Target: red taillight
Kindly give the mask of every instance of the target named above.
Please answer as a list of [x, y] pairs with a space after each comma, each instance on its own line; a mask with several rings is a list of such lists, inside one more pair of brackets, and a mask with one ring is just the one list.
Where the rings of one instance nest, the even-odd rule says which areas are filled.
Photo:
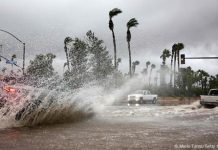
[[5, 86], [7, 87], [2, 88], [4, 89], [4, 91], [12, 93], [16, 92], [16, 89], [15, 89], [11, 87]]
[[10, 88], [10, 92], [15, 92], [16, 90], [12, 88]]

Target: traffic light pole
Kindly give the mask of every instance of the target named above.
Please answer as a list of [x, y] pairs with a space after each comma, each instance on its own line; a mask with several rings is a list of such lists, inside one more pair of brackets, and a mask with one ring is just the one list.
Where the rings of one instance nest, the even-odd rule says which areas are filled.
[[181, 54], [181, 64], [185, 64], [185, 60], [188, 59], [218, 59], [218, 57], [185, 57], [185, 54]]
[[218, 57], [185, 57], [185, 59], [218, 59]]

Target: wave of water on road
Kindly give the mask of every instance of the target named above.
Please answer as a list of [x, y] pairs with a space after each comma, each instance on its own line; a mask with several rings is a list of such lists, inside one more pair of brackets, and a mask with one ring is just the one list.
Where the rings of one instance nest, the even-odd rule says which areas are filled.
[[22, 92], [15, 97], [10, 97], [9, 101], [5, 107], [0, 110], [0, 128], [20, 126], [32, 126], [40, 124], [51, 124], [56, 123], [69, 122], [81, 120], [93, 115], [93, 114], [103, 112], [105, 105], [110, 105], [117, 100], [121, 99], [130, 91], [138, 89], [144, 85], [140, 84], [142, 77], [138, 77], [130, 80], [120, 88], [112, 90], [109, 92], [102, 87], [94, 85], [87, 85], [82, 88], [72, 91], [65, 92], [59, 91], [55, 89], [51, 90], [40, 88], [36, 88], [25, 86], [20, 87]]
[[[97, 100], [101, 98], [98, 95], [103, 91], [99, 88], [93, 87], [90, 89], [83, 88], [83, 90], [74, 91], [73, 93], [69, 92], [62, 92], [54, 90], [40, 89], [28, 88], [22, 87], [27, 91], [12, 99], [10, 104], [9, 102], [5, 107], [1, 109], [0, 113], [1, 119], [0, 125], [4, 123], [4, 126], [31, 126], [39, 124], [45, 124], [49, 123], [49, 124], [61, 122], [71, 121], [75, 121], [80, 120], [91, 115], [101, 107], [101, 103]], [[20, 111], [20, 117], [16, 121], [15, 119]]]
[[118, 120], [122, 118], [127, 120], [128, 121], [138, 121], [143, 120], [141, 121], [150, 120], [157, 120], [170, 118], [174, 118], [174, 117], [178, 118], [191, 117], [195, 116], [197, 119], [198, 117], [196, 116], [206, 115], [210, 116], [210, 118], [205, 119], [218, 118], [218, 107], [217, 107], [213, 109], [208, 109], [200, 106], [199, 100], [191, 104], [187, 105], [167, 106], [163, 106], [150, 104], [140, 105], [133, 105], [127, 106], [129, 105], [117, 106], [109, 106], [105, 109], [104, 113], [100, 114], [99, 115], [100, 119], [101, 117], [108, 118]]

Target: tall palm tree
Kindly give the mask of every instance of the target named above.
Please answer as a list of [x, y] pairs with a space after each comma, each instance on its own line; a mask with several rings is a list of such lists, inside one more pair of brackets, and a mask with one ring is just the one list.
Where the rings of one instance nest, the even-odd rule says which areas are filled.
[[168, 68], [166, 65], [166, 59], [170, 57], [171, 55], [170, 51], [168, 49], [164, 49], [162, 52], [162, 55], [159, 57], [162, 58], [163, 62], [162, 60], [162, 64], [160, 70], [160, 84], [161, 86], [166, 85], [166, 72]]
[[151, 66], [149, 78], [149, 87], [151, 84], [150, 85], [151, 78], [152, 70], [156, 68], [156, 66], [157, 65], [153, 64]]
[[174, 72], [173, 70], [174, 82], [174, 86], [175, 88], [176, 76], [175, 78], [176, 70], [176, 65], [177, 51], [177, 44], [174, 44], [172, 48], [173, 50], [174, 48], [173, 52], [174, 50], [174, 70], [173, 68]]
[[161, 56], [159, 57], [163, 59], [163, 62], [162, 62], [164, 66], [166, 63], [166, 58], [169, 58], [171, 55], [169, 50], [168, 49], [164, 49]]
[[178, 70], [179, 72], [180, 64], [180, 58], [179, 60], [180, 56], [180, 50], [184, 49], [184, 44], [182, 43], [178, 43], [177, 46], [177, 50], [176, 48], [177, 52], [178, 64]]
[[146, 63], [146, 69], [145, 67], [144, 71], [145, 76], [146, 74], [145, 81], [147, 77], [148, 78], [147, 74], [148, 76], [148, 68], [151, 63], [152, 62], [148, 61]]
[[171, 55], [171, 67], [170, 80], [170, 86], [172, 86], [172, 81], [173, 75], [172, 71], [173, 73], [173, 60], [175, 53], [175, 51], [173, 47], [172, 46]]
[[66, 37], [64, 41], [64, 49], [66, 54], [67, 64], [66, 64], [68, 68], [68, 72], [70, 70], [69, 63], [69, 58], [67, 45], [74, 40], [70, 37]]
[[132, 70], [133, 76], [135, 74], [136, 66], [140, 64], [140, 62], [138, 61], [134, 61], [132, 64]]
[[117, 9], [119, 8], [116, 8], [112, 9], [109, 13], [109, 28], [112, 32], [113, 41], [114, 49], [114, 65], [116, 70], [117, 68], [117, 56], [116, 53], [117, 55], [116, 45], [116, 41], [114, 31], [114, 25], [112, 19], [113, 17], [123, 12], [121, 11], [123, 10]]
[[134, 18], [130, 19], [127, 23], [127, 37], [126, 37], [128, 45], [129, 57], [129, 74], [131, 78], [132, 74], [132, 70], [130, 69], [132, 69], [131, 64], [132, 64], [131, 59], [131, 51], [130, 47], [131, 35], [130, 28], [135, 27], [139, 24], [137, 20]]
[[[174, 88], [175, 86], [175, 77], [176, 69], [175, 71], [176, 67], [176, 63], [177, 49], [177, 44], [175, 44], [172, 46], [172, 50], [171, 65], [171, 74], [170, 81], [170, 85], [172, 85], [172, 78], [174, 78]], [[172, 72], [172, 66], [174, 62], [174, 68]], [[173, 71], [173, 75], [172, 73]]]

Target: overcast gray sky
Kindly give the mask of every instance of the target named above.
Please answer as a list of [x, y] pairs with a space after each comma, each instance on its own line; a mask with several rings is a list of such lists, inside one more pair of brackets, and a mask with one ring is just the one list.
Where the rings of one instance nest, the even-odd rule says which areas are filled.
[[[113, 8], [118, 7], [124, 12], [114, 18], [115, 30], [117, 41], [118, 57], [121, 57], [123, 61], [120, 67], [123, 72], [127, 72], [128, 66], [128, 55], [126, 39], [126, 22], [133, 17], [137, 19], [139, 23], [138, 27], [131, 30], [132, 34], [132, 38], [131, 43], [133, 60], [139, 60], [141, 63], [138, 71], [145, 67], [145, 63], [148, 59], [159, 68], [161, 62], [160, 56], [163, 49], [171, 49], [173, 43], [183, 42], [186, 48], [180, 53], [184, 53], [188, 56], [218, 56], [218, 0], [127, 0], [0, 0], [0, 28], [10, 31], [16, 35], [27, 44], [27, 57], [32, 58], [34, 54], [52, 52], [58, 55], [55, 65], [62, 66], [65, 60], [63, 46], [63, 41], [66, 36], [77, 37], [83, 38], [90, 28], [99, 38], [104, 40], [108, 49], [113, 55], [113, 48], [111, 32], [108, 27], [108, 12]], [[187, 60], [185, 67], [190, 65], [195, 69], [204, 69], [213, 74], [218, 74], [218, 60]], [[9, 53], [16, 49], [21, 50], [21, 45], [12, 38], [4, 33], [0, 33], [0, 44], [3, 44], [3, 49]], [[63, 70], [57, 70], [60, 72]], [[167, 63], [169, 64], [169, 59]]]

